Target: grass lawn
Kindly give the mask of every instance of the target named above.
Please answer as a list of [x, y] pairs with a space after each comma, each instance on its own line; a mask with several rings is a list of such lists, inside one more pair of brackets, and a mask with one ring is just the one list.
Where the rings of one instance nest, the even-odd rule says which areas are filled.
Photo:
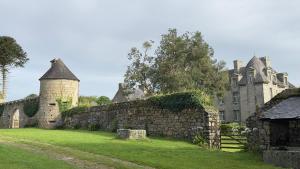
[[[228, 152], [206, 150], [199, 147], [183, 141], [178, 141], [159, 138], [152, 138], [143, 141], [129, 140], [121, 140], [115, 138], [115, 134], [111, 133], [96, 131], [97, 132], [72, 130], [53, 130], [31, 129], [0, 129], [0, 137], [8, 137], [12, 138], [16, 141], [23, 139], [41, 143], [45, 143], [59, 147], [70, 148], [74, 150], [78, 150], [104, 156], [116, 158], [150, 167], [169, 169], [167, 168], [186, 169], [226, 169], [275, 169], [275, 167], [263, 163], [259, 157], [253, 154], [244, 152], [236, 152], [232, 153]], [[91, 158], [86, 155], [78, 157], [88, 160]], [[114, 166], [117, 168], [122, 168], [122, 166]], [[17, 153], [17, 150], [12, 152]]]
[[3, 169], [72, 169], [72, 167], [66, 163], [65, 162], [53, 159], [49, 159], [46, 155], [40, 155], [33, 154], [27, 151], [10, 146], [6, 145], [0, 144], [0, 168]]

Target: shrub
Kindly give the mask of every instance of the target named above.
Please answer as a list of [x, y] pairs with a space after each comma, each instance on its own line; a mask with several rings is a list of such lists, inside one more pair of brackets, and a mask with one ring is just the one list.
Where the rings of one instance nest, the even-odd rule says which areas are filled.
[[193, 144], [197, 145], [204, 148], [208, 148], [209, 146], [207, 139], [204, 139], [206, 138], [202, 135], [204, 134], [199, 134], [195, 135], [192, 142], [193, 142]]
[[25, 101], [23, 109], [25, 114], [29, 117], [32, 117], [38, 112], [39, 108], [39, 99], [33, 99]]
[[72, 106], [72, 98], [60, 98], [56, 99], [57, 102], [59, 107], [59, 111], [62, 112], [63, 112], [70, 109]]
[[177, 112], [182, 110], [186, 108], [208, 107], [213, 108], [213, 101], [212, 97], [202, 90], [193, 90], [195, 91], [182, 92], [164, 95], [160, 95], [151, 97], [148, 99], [153, 105], [168, 109], [172, 111], [176, 111]]
[[71, 109], [69, 109], [65, 111], [62, 112], [62, 118], [68, 117], [72, 117], [74, 114], [83, 113], [81, 112], [86, 112], [88, 111], [88, 107], [84, 106], [80, 106], [82, 107], [75, 107]]

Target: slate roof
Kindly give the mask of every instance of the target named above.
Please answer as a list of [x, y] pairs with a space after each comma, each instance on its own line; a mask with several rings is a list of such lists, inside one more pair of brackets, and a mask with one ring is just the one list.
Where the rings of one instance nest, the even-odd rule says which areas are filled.
[[54, 59], [50, 62], [52, 63], [51, 68], [38, 80], [51, 79], [62, 79], [73, 80], [80, 81], [68, 68], [63, 62], [61, 59]]
[[262, 119], [292, 119], [297, 118], [295, 119], [300, 119], [300, 97], [292, 97], [282, 101], [278, 104], [274, 106], [270, 109], [263, 113], [261, 116]]
[[247, 70], [252, 69], [254, 69], [256, 74], [255, 73], [254, 79], [254, 83], [267, 83], [269, 82], [267, 77], [266, 76], [264, 72], [264, 70], [266, 67], [264, 63], [260, 59], [255, 56], [248, 62], [248, 63], [246, 67], [245, 68], [246, 70], [242, 72], [243, 78], [240, 80], [239, 84], [242, 85], [246, 85], [247, 83]]
[[260, 111], [261, 112], [260, 118], [265, 120], [270, 119], [289, 119], [300, 118], [300, 88], [296, 88], [292, 89], [287, 89], [277, 95], [262, 107]]
[[129, 89], [128, 90], [125, 83], [121, 83], [120, 85], [119, 83], [119, 88], [117, 92], [112, 100], [114, 102], [125, 102], [139, 99], [143, 99], [145, 96], [144, 91], [139, 88]]

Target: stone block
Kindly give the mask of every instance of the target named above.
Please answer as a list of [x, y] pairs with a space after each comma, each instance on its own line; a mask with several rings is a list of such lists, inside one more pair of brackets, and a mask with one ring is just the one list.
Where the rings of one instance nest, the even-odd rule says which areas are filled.
[[117, 131], [117, 135], [119, 138], [126, 139], [145, 139], [146, 137], [146, 130], [139, 130], [123, 129], [118, 129]]

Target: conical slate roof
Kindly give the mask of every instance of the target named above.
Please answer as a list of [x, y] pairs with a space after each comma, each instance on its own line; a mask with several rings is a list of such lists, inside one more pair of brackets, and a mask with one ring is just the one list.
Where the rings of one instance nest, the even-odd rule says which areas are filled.
[[53, 79], [60, 79], [75, 80], [80, 81], [68, 68], [62, 61], [61, 59], [54, 59], [50, 62], [52, 63], [51, 68], [38, 80]]

